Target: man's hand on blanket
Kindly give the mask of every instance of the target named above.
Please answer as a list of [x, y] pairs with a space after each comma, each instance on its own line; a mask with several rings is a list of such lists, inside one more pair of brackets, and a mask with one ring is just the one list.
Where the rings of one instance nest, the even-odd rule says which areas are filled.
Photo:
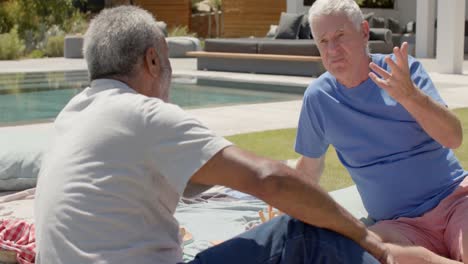
[[266, 218], [263, 210], [261, 210], [258, 212], [261, 222], [264, 223], [270, 220], [275, 217], [280, 215], [283, 214], [282, 212], [276, 209], [276, 210], [270, 205], [268, 205], [267, 214], [268, 212], [268, 219], [267, 216]]
[[[279, 210], [272, 207], [274, 206], [268, 205], [267, 210], [267, 215], [265, 216], [264, 210], [257, 211], [261, 221], [261, 223], [251, 222], [248, 223], [246, 227], [246, 230], [249, 230], [253, 228], [274, 218], [275, 217], [283, 214], [284, 213]], [[224, 242], [223, 240], [214, 240], [212, 241], [209, 242], [214, 246]]]
[[179, 234], [182, 239], [183, 243], [184, 246], [192, 242], [193, 242], [193, 237], [191, 233], [187, 231], [188, 230], [184, 227], [179, 227]]

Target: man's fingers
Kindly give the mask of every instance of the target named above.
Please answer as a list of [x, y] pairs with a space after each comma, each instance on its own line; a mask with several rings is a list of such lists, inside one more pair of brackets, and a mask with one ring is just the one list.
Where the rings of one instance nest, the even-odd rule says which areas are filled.
[[393, 52], [395, 57], [396, 63], [396, 64], [401, 66], [404, 62], [402, 52], [401, 54], [401, 49], [398, 47], [394, 47]]
[[389, 88], [388, 82], [387, 81], [380, 78], [374, 73], [370, 71], [369, 76], [377, 85], [385, 90]]
[[403, 42], [403, 44], [401, 46], [400, 51], [402, 58], [403, 61], [402, 62], [401, 67], [403, 67], [403, 69], [409, 70], [408, 57], [408, 44], [407, 42]]
[[401, 74], [401, 68], [397, 64], [390, 56], [386, 56], [385, 59], [385, 61], [389, 66], [392, 72], [392, 75], [399, 74]]
[[378, 258], [379, 262], [380, 262], [384, 264], [393, 264], [397, 263], [393, 256], [387, 251], [386, 251], [383, 256], [379, 259]]
[[372, 62], [369, 65], [372, 70], [374, 71], [384, 79], [390, 78], [391, 76], [392, 75], [385, 70], [379, 66]]
[[408, 44], [407, 42], [403, 42], [400, 49], [402, 55], [404, 59], [407, 59], [408, 55]]
[[407, 69], [409, 68], [408, 63], [408, 43], [404, 41], [400, 48], [398, 47], [394, 47], [393, 51], [396, 59], [396, 63], [400, 68], [401, 69]]

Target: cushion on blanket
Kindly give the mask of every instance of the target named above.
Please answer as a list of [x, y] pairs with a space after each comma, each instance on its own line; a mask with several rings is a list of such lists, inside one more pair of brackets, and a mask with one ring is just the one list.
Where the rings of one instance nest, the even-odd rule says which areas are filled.
[[46, 124], [41, 124], [17, 126], [5, 127], [0, 127], [0, 191], [13, 191], [22, 190], [34, 187], [36, 185], [37, 177], [42, 159], [43, 154], [51, 142], [53, 133], [53, 125], [50, 123]]

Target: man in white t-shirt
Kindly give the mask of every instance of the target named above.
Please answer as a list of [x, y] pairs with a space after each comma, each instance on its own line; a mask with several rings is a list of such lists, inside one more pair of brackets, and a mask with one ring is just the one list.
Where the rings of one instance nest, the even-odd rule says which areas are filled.
[[36, 263], [48, 264], [61, 263], [73, 264], [98, 263], [147, 263], [174, 264], [182, 261], [181, 242], [178, 233], [179, 227], [174, 215], [177, 204], [184, 192], [194, 192], [213, 185], [224, 185], [255, 196], [291, 215], [279, 217], [248, 232], [202, 252], [191, 263], [376, 263], [377, 259], [384, 263], [393, 263], [388, 251], [377, 237], [332, 200], [324, 191], [294, 170], [278, 162], [256, 156], [238, 148], [212, 132], [175, 105], [167, 103], [171, 76], [167, 45], [153, 17], [147, 12], [137, 7], [125, 6], [102, 11], [92, 22], [85, 36], [84, 50], [92, 85], [70, 100], [55, 120], [55, 140], [43, 163], [38, 182], [35, 210], [37, 248]]

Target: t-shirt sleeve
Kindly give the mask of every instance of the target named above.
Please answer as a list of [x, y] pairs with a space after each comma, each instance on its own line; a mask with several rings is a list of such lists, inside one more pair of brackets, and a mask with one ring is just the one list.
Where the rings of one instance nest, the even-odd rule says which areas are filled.
[[149, 150], [149, 158], [155, 165], [160, 174], [165, 177], [181, 196], [182, 195], [192, 175], [217, 153], [225, 147], [232, 145], [232, 143], [221, 137], [217, 136], [211, 131], [197, 120], [175, 105], [161, 102], [150, 106], [147, 115], [147, 124], [145, 136]]
[[295, 151], [300, 154], [307, 157], [314, 158], [318, 158], [322, 156], [327, 151], [329, 144], [326, 140], [324, 133], [323, 124], [322, 120], [318, 117], [319, 112], [314, 107], [314, 98], [310, 93], [306, 92], [303, 101], [302, 108], [300, 114], [297, 133], [296, 138], [295, 147]]
[[416, 86], [420, 88], [423, 92], [429, 96], [434, 100], [447, 107], [447, 105], [442, 98], [436, 88], [430, 77], [426, 71], [421, 63], [412, 57], [409, 57], [410, 71], [411, 77]]

